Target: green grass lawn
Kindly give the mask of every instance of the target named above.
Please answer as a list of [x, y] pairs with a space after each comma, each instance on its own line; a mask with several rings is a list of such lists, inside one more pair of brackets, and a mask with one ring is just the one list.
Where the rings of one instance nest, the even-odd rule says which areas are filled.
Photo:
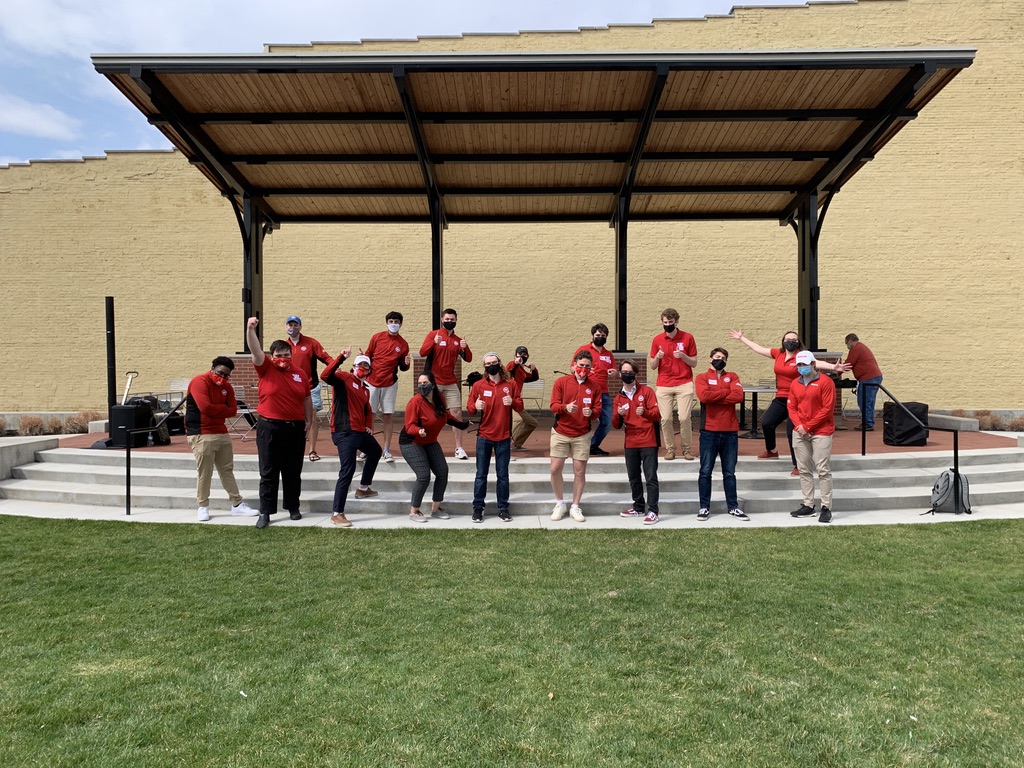
[[1014, 521], [909, 526], [687, 531], [350, 531], [0, 519], [0, 764], [16, 766], [262, 766], [295, 765], [418, 766], [1018, 766], [1024, 762], [1023, 579], [1024, 526]]

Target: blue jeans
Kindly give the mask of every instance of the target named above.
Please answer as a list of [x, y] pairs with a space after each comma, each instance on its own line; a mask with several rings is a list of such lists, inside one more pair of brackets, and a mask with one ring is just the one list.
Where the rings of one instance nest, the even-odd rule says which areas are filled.
[[867, 427], [874, 427], [875, 402], [878, 390], [878, 387], [864, 385], [879, 384], [883, 381], [883, 376], [879, 376], [858, 382], [857, 391], [857, 398], [858, 406], [863, 416], [864, 422]]
[[511, 443], [510, 437], [500, 441], [492, 441], [478, 436], [476, 446], [476, 473], [474, 487], [473, 510], [484, 510], [487, 487], [487, 481], [492, 451], [494, 455], [497, 478], [497, 503], [499, 511], [509, 510], [509, 495], [510, 491], [509, 470]]
[[599, 418], [598, 426], [591, 440], [591, 447], [599, 447], [601, 443], [610, 431], [611, 427], [612, 410], [613, 400], [609, 393], [603, 393], [601, 396], [601, 412]]
[[710, 508], [712, 475], [717, 456], [721, 458], [722, 475], [727, 507], [729, 510], [738, 508], [735, 470], [738, 456], [738, 434], [734, 432], [718, 432], [701, 430], [700, 435], [700, 467], [698, 485], [700, 508]]

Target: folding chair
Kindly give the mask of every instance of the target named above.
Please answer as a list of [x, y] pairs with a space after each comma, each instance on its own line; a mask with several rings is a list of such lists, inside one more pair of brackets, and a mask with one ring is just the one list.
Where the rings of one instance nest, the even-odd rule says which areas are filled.
[[228, 425], [229, 430], [240, 437], [242, 441], [249, 439], [255, 439], [254, 431], [257, 424], [256, 409], [250, 407], [245, 398], [244, 388], [240, 385], [232, 385], [236, 398], [238, 412]]
[[521, 394], [525, 406], [527, 402], [532, 403], [533, 407], [528, 409], [540, 415], [544, 408], [545, 381], [541, 378], [533, 382], [525, 382], [522, 387]]

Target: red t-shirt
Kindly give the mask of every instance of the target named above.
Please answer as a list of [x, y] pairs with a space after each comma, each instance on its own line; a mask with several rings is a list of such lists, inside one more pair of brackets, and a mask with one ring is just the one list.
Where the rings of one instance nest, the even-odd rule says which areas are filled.
[[686, 363], [683, 359], [674, 357], [673, 353], [679, 350], [694, 358], [697, 353], [697, 346], [694, 338], [690, 333], [677, 329], [674, 338], [669, 338], [666, 333], [658, 334], [652, 341], [649, 358], [655, 358], [659, 350], [664, 352], [664, 356], [658, 363], [656, 385], [660, 387], [672, 387], [687, 383], [693, 380], [692, 367]]
[[405, 357], [409, 354], [409, 346], [406, 340], [399, 334], [392, 336], [387, 330], [373, 335], [364, 352], [372, 361], [371, 373], [367, 380], [368, 385], [380, 388], [389, 387], [398, 381], [398, 370], [409, 370], [404, 364]]
[[599, 394], [608, 393], [608, 371], [617, 367], [614, 356], [607, 346], [599, 348], [592, 343], [579, 347], [574, 354], [574, 358], [580, 350], [587, 350], [593, 356], [592, 367], [588, 380], [597, 390]]
[[235, 392], [230, 383], [217, 384], [213, 380], [213, 373], [208, 371], [191, 379], [188, 388], [185, 413], [185, 429], [187, 435], [212, 434], [227, 434], [226, 420], [238, 414]]
[[329, 355], [319, 341], [311, 337], [306, 336], [300, 333], [298, 339], [294, 342], [290, 336], [286, 339], [292, 348], [292, 365], [306, 372], [310, 382], [310, 388], [313, 388], [320, 382], [316, 371], [316, 359], [328, 366], [334, 359]]
[[[446, 410], [440, 415], [435, 412], [434, 404], [417, 393], [407, 403], [405, 411], [404, 430], [413, 438], [412, 442], [419, 445], [428, 445], [436, 442], [440, 433], [447, 422], [449, 416]], [[425, 436], [419, 436], [420, 427], [427, 431]]]
[[[637, 384], [632, 397], [627, 396], [624, 390], [618, 393], [613, 401], [612, 422], [613, 428], [618, 429], [624, 425], [625, 431], [624, 446], [630, 448], [658, 447], [659, 443], [661, 414], [657, 404], [656, 392], [647, 385]], [[630, 406], [625, 416], [619, 415], [619, 408], [626, 404]], [[643, 405], [643, 413], [638, 416], [635, 409]]]
[[[428, 363], [429, 369], [433, 374], [437, 385], [449, 385], [457, 383], [454, 373], [455, 365], [461, 350], [463, 359], [467, 362], [472, 362], [472, 353], [467, 344], [466, 350], [461, 349], [461, 337], [442, 328], [428, 333], [420, 349], [420, 355], [429, 358]], [[437, 336], [441, 337], [441, 342], [434, 342]]]
[[292, 363], [290, 368], [283, 370], [274, 365], [270, 356], [266, 356], [261, 366], [254, 366], [258, 377], [258, 414], [267, 419], [302, 421], [306, 418], [305, 402], [309, 395], [310, 389], [308, 375]]
[[769, 351], [774, 360], [774, 371], [776, 378], [777, 391], [775, 397], [780, 398], [788, 398], [792, 382], [799, 376], [796, 365], [796, 351], [786, 360], [786, 353], [783, 349], [773, 348]]
[[792, 384], [787, 404], [789, 416], [795, 427], [801, 426], [813, 435], [831, 436], [835, 430], [834, 415], [835, 387], [831, 377], [820, 374], [806, 386], [798, 377]]
[[[599, 418], [601, 410], [601, 393], [589, 380], [582, 383], [578, 382], [575, 376], [570, 375], [561, 377], [555, 381], [552, 391], [550, 407], [556, 418], [554, 430], [565, 437], [576, 437], [586, 434], [590, 431], [590, 422]], [[570, 403], [576, 403], [577, 407], [574, 413], [568, 412], [564, 407]], [[582, 415], [584, 406], [593, 409], [590, 417]]]
[[862, 342], [857, 342], [849, 352], [845, 362], [851, 365], [854, 378], [859, 381], [863, 381], [882, 376], [881, 372], [874, 355], [868, 347]]
[[[471, 415], [477, 413], [476, 399], [484, 401], [483, 414], [478, 434], [485, 439], [495, 441], [510, 439], [511, 433], [512, 411], [521, 412], [523, 408], [523, 402], [520, 395], [519, 387], [514, 380], [493, 382], [488, 375], [473, 385], [468, 396], [466, 408]], [[502, 402], [505, 396], [512, 397], [512, 404], [507, 406]]]
[[695, 395], [701, 403], [701, 411], [700, 430], [716, 432], [736, 432], [739, 428], [736, 410], [736, 405], [743, 402], [743, 391], [738, 375], [729, 371], [718, 372], [713, 367], [706, 372], [698, 375], [695, 379]]

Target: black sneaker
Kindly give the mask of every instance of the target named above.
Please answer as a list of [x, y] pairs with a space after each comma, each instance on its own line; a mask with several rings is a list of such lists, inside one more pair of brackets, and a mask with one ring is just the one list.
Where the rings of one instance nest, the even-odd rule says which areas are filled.
[[830, 523], [832, 518], [832, 514], [830, 509], [826, 506], [822, 506], [820, 514], [818, 520], [821, 523]]
[[799, 509], [790, 513], [792, 517], [798, 518], [812, 516], [816, 513], [814, 507], [808, 506], [802, 504]]
[[301, 520], [303, 515], [297, 510], [290, 510], [290, 519], [294, 521]]
[[590, 451], [590, 456], [608, 456], [611, 454], [606, 451], [599, 446], [591, 446]]
[[697, 519], [703, 521], [709, 519], [710, 514], [710, 510], [707, 508], [700, 508], [697, 514]]
[[482, 523], [484, 515], [482, 509], [474, 509], [472, 515], [472, 522], [477, 523]]
[[500, 510], [498, 515], [501, 520], [505, 522], [508, 522], [512, 520], [512, 517], [508, 509]]
[[255, 526], [258, 529], [266, 528], [269, 524], [269, 514], [260, 514], [258, 518], [257, 522]]

